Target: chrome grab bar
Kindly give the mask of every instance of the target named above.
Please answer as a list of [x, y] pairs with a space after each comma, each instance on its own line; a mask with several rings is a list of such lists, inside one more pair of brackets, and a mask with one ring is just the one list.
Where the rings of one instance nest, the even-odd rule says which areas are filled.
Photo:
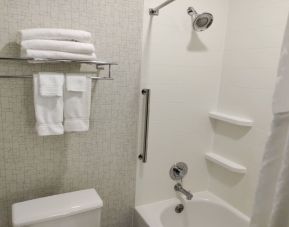
[[145, 115], [144, 132], [143, 148], [142, 155], [141, 153], [138, 157], [140, 161], [141, 159], [143, 163], [145, 163], [147, 162], [147, 158], [148, 140], [148, 134], [149, 122], [150, 104], [150, 89], [143, 89], [141, 94], [145, 96]]

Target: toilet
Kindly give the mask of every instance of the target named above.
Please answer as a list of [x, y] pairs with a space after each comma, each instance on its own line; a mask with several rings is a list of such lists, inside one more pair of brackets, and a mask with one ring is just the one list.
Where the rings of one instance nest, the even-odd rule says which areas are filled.
[[12, 219], [13, 227], [100, 227], [101, 211], [103, 204], [103, 202], [94, 188], [85, 190], [67, 193], [45, 197], [18, 203], [12, 204]]

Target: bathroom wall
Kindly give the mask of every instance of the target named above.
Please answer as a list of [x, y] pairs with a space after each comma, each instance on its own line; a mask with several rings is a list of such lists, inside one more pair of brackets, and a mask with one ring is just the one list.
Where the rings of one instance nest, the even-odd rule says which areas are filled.
[[[211, 147], [213, 133], [208, 116], [208, 111], [216, 106], [221, 73], [227, 15], [227, 0], [178, 1], [172, 3], [160, 11], [160, 16], [150, 17], [147, 10], [163, 2], [162, 0], [145, 0], [144, 12], [143, 45], [142, 80], [142, 88], [151, 88], [151, 103], [148, 150], [148, 161], [145, 165], [138, 161], [136, 197], [136, 204], [139, 205], [173, 197], [175, 194], [173, 189], [174, 183], [169, 176], [169, 168], [177, 161], [183, 161], [188, 164], [189, 172], [184, 181], [184, 186], [193, 191], [199, 191], [206, 190], [208, 186], [208, 174], [204, 154]], [[214, 25], [204, 33], [197, 33], [192, 30], [191, 19], [187, 13], [188, 6], [194, 6], [198, 12], [208, 11], [213, 13], [215, 17]], [[140, 145], [143, 140], [140, 136]]]
[[[128, 0], [124, 1], [110, 0], [72, 0], [68, 1], [54, 0], [0, 0], [0, 56], [19, 55], [19, 48], [15, 43], [16, 30], [34, 27], [54, 27], [80, 29], [90, 31], [93, 36], [98, 58], [113, 61], [120, 63], [112, 71], [113, 81], [93, 81], [91, 120], [90, 131], [83, 133], [72, 133], [61, 136], [40, 137], [36, 135], [34, 128], [35, 122], [31, 79], [0, 79], [0, 227], [11, 226], [11, 204], [16, 202], [59, 193], [89, 188], [94, 188], [98, 191], [104, 202], [102, 217], [102, 227], [131, 227], [134, 202], [136, 161], [137, 120], [139, 89], [142, 20], [143, 6], [142, 0]], [[79, 70], [79, 66], [51, 65], [30, 65], [13, 62], [0, 62], [0, 74], [17, 75], [24, 75], [39, 71], [71, 71]]]
[[214, 165], [209, 164], [208, 168], [210, 173], [209, 190], [221, 197], [246, 214], [250, 214], [251, 212], [255, 189], [258, 177], [258, 173], [262, 156], [267, 138], [270, 131], [272, 94], [274, 88], [280, 50], [288, 11], [289, 1], [285, 0], [271, 1], [273, 0], [229, 0], [228, 23], [224, 55], [222, 75], [222, 82], [219, 97], [218, 110], [225, 113], [248, 118], [253, 119], [255, 123], [252, 129], [247, 129], [222, 123], [213, 123], [215, 135], [212, 151], [222, 155], [247, 167], [247, 171], [246, 175], [231, 174], [225, 170]]

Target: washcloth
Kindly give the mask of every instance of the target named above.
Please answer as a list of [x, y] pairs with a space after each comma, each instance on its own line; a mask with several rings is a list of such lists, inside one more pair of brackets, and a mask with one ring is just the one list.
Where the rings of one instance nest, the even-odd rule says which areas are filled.
[[94, 45], [90, 43], [84, 43], [69, 41], [46, 40], [41, 40], [37, 39], [38, 40], [26, 40], [21, 42], [21, 47], [24, 49], [41, 50], [45, 50], [56, 51], [72, 53], [81, 54], [87, 54], [92, 55], [95, 51]]
[[[91, 104], [91, 79], [85, 75], [73, 74], [66, 74], [66, 80], [64, 92], [64, 130], [67, 132], [75, 132], [88, 131], [89, 129], [90, 108]], [[76, 84], [80, 82], [80, 85]]]
[[39, 92], [41, 96], [59, 96], [59, 97], [63, 96], [63, 88], [64, 78], [62, 74], [59, 75], [59, 73], [58, 73], [43, 72], [39, 73]]
[[55, 40], [75, 41], [77, 42], [89, 43], [91, 40], [91, 33], [90, 33], [86, 31], [76, 30], [66, 29], [46, 28], [31, 28], [33, 29], [28, 29], [20, 30], [17, 35], [17, 41], [20, 45], [21, 41], [28, 40], [36, 39]]
[[85, 92], [87, 89], [87, 79], [86, 77], [82, 75], [74, 74], [70, 73], [72, 74], [68, 74], [66, 78], [66, 89], [69, 91], [81, 92]]
[[50, 59], [67, 60], [71, 60], [90, 61], [96, 61], [96, 56], [94, 53], [89, 55], [79, 54], [70, 53], [57, 51], [40, 50], [22, 49], [21, 52], [21, 56], [24, 57], [36, 59]]
[[[33, 74], [34, 92], [34, 102], [36, 121], [36, 130], [39, 136], [59, 135], [64, 133], [63, 124], [63, 96], [57, 96], [59, 95], [52, 96], [51, 94], [48, 96], [42, 96], [40, 93], [40, 79], [39, 74]], [[55, 73], [54, 75], [50, 74], [49, 73], [48, 77], [55, 77], [59, 78], [58, 83], [58, 87], [63, 87], [64, 79], [64, 74]], [[41, 76], [44, 77], [44, 75]]]

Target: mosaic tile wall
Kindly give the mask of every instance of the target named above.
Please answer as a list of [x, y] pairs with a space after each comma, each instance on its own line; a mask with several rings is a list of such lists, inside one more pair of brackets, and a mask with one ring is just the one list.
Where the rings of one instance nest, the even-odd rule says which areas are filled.
[[[136, 145], [140, 58], [141, 52], [142, 0], [71, 0], [67, 1], [59, 0], [0, 0], [0, 56], [18, 55], [20, 49], [15, 43], [16, 30], [33, 27], [57, 27], [79, 29], [90, 31], [93, 35], [96, 48], [99, 58], [119, 62], [118, 66], [113, 67], [112, 75], [116, 79], [112, 81], [99, 81], [93, 82], [91, 119], [91, 130], [85, 133], [66, 134], [62, 136], [38, 137], [35, 132], [34, 127], [35, 122], [31, 79], [0, 79], [0, 227], [11, 226], [11, 204], [17, 202], [39, 197], [65, 192], [95, 187], [104, 201], [102, 220], [102, 227], [127, 227], [132, 226], [132, 220], [135, 190]], [[35, 71], [75, 71], [80, 69], [78, 65], [69, 66], [65, 65], [30, 65], [13, 62], [0, 63], [0, 74], [15, 75], [22, 75], [31, 74]]]

